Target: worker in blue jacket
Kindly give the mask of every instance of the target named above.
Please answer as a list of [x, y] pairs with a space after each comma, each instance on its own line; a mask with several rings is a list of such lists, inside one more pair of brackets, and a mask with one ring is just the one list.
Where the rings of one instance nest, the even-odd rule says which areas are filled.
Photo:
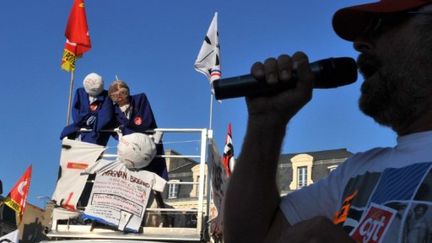
[[[116, 127], [118, 126], [122, 134], [125, 135], [137, 132], [142, 133], [146, 133], [150, 130], [157, 128], [157, 125], [149, 102], [146, 95], [142, 93], [134, 95], [130, 95], [130, 91], [128, 85], [123, 81], [119, 80], [115, 80], [111, 85], [108, 92], [110, 97], [114, 103], [114, 114]], [[165, 179], [168, 180], [168, 177], [165, 159], [157, 156], [148, 166], [142, 169], [153, 172]], [[164, 150], [162, 142], [160, 142], [156, 145], [157, 151], [157, 155], [164, 155]], [[116, 135], [115, 139], [119, 139]]]
[[[106, 146], [111, 133], [101, 131], [113, 127], [113, 109], [114, 111], [113, 103], [108, 96], [108, 92], [103, 87], [103, 80], [101, 76], [95, 73], [89, 73], [84, 79], [83, 84], [84, 88], [78, 88], [75, 93], [72, 110], [73, 123], [65, 127], [62, 132], [60, 138], [68, 137], [70, 139], [75, 139], [90, 143]], [[82, 129], [85, 129], [89, 131], [79, 131]]]

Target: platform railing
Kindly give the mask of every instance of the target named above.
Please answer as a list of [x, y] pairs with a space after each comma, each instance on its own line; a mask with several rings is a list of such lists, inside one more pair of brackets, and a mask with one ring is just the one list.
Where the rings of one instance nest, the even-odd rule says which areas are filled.
[[[47, 235], [56, 238], [82, 238], [105, 239], [130, 239], [180, 241], [185, 241], [190, 242], [202, 240], [206, 231], [207, 217], [208, 219], [210, 204], [210, 175], [207, 175], [206, 170], [207, 142], [213, 136], [212, 131], [205, 128], [158, 128], [153, 130], [149, 130], [149, 133], [161, 133], [165, 136], [168, 134], [181, 133], [197, 134], [199, 137], [199, 149], [198, 154], [169, 154], [157, 155], [158, 157], [180, 159], [182, 158], [195, 160], [199, 166], [199, 177], [198, 181], [185, 182], [177, 181], [168, 181], [166, 185], [190, 185], [198, 190], [197, 196], [188, 198], [197, 206], [192, 208], [147, 208], [145, 218], [151, 216], [151, 214], [166, 215], [196, 215], [196, 221], [194, 229], [189, 225], [186, 227], [169, 227], [149, 226], [143, 225], [142, 234], [125, 234], [121, 232], [110, 231], [106, 229], [96, 229], [91, 226], [77, 225], [72, 225], [69, 221], [65, 224], [56, 224], [56, 228]], [[116, 158], [117, 154], [104, 153], [102, 158]], [[105, 132], [114, 132], [112, 130]]]

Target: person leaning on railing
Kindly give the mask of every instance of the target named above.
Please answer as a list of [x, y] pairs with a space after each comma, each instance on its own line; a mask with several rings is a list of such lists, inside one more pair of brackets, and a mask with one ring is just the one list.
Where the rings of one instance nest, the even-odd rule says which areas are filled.
[[[126, 135], [137, 132], [140, 133], [146, 133], [146, 131], [157, 128], [156, 121], [149, 101], [144, 93], [134, 95], [130, 95], [130, 90], [127, 84], [121, 80], [114, 80], [112, 83], [107, 93], [114, 103], [114, 119], [115, 127], [119, 127], [122, 135]], [[161, 157], [155, 157], [149, 166], [142, 168], [155, 173], [168, 181], [168, 176], [165, 159]], [[164, 155], [163, 143], [160, 141], [157, 145], [157, 155]], [[118, 139], [117, 135], [113, 136]]]
[[90, 73], [83, 79], [83, 87], [79, 88], [76, 90], [72, 107], [72, 111], [73, 123], [65, 127], [60, 136], [60, 140], [65, 137], [99, 145], [106, 146], [110, 137], [110, 133], [104, 132], [102, 130], [110, 128], [113, 117], [113, 106], [112, 102], [108, 97], [108, 92], [104, 89], [104, 85], [102, 77], [96, 73]]

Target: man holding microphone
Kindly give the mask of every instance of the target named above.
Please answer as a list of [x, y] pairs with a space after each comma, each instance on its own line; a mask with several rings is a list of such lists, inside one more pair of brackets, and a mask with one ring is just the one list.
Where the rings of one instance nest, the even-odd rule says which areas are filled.
[[[333, 28], [340, 37], [351, 42], [359, 53], [357, 64], [364, 79], [358, 104], [361, 110], [381, 125], [389, 127], [398, 134], [396, 147], [378, 148], [355, 154], [341, 165], [326, 178], [314, 184], [280, 198], [276, 182], [276, 171], [287, 124], [294, 115], [312, 99], [315, 75], [311, 70], [307, 55], [299, 51], [291, 56], [282, 55], [277, 58], [269, 58], [263, 63], [258, 62], [252, 66], [251, 73], [254, 78], [271, 86], [287, 82], [291, 88], [271, 95], [245, 97], [249, 115], [245, 140], [226, 194], [224, 218], [225, 243], [281, 242], [402, 242], [408, 233], [405, 224], [410, 210], [419, 204], [431, 204], [432, 185], [428, 184], [432, 162], [432, 0], [382, 0], [378, 2], [339, 9], [333, 16]], [[394, 219], [399, 212], [391, 206], [396, 202], [406, 206], [400, 221]], [[432, 212], [426, 211], [423, 216], [432, 222]], [[397, 229], [398, 235], [385, 234], [396, 231], [388, 229]], [[296, 79], [292, 78], [295, 72]]]

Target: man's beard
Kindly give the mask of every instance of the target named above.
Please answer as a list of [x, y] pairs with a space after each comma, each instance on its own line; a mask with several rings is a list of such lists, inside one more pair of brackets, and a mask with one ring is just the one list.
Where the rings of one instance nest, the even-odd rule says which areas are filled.
[[397, 132], [402, 130], [407, 127], [420, 117], [427, 109], [431, 107], [429, 103], [431, 92], [431, 77], [430, 64], [426, 65], [420, 61], [413, 63], [412, 60], [423, 60], [420, 58], [416, 59], [412, 57], [410, 62], [400, 54], [396, 59], [394, 54], [387, 60], [385, 66], [377, 57], [365, 54], [361, 54], [358, 59], [358, 63], [365, 80], [361, 88], [362, 95], [359, 100], [360, 109], [367, 115], [372, 117], [379, 124], [390, 127]]

